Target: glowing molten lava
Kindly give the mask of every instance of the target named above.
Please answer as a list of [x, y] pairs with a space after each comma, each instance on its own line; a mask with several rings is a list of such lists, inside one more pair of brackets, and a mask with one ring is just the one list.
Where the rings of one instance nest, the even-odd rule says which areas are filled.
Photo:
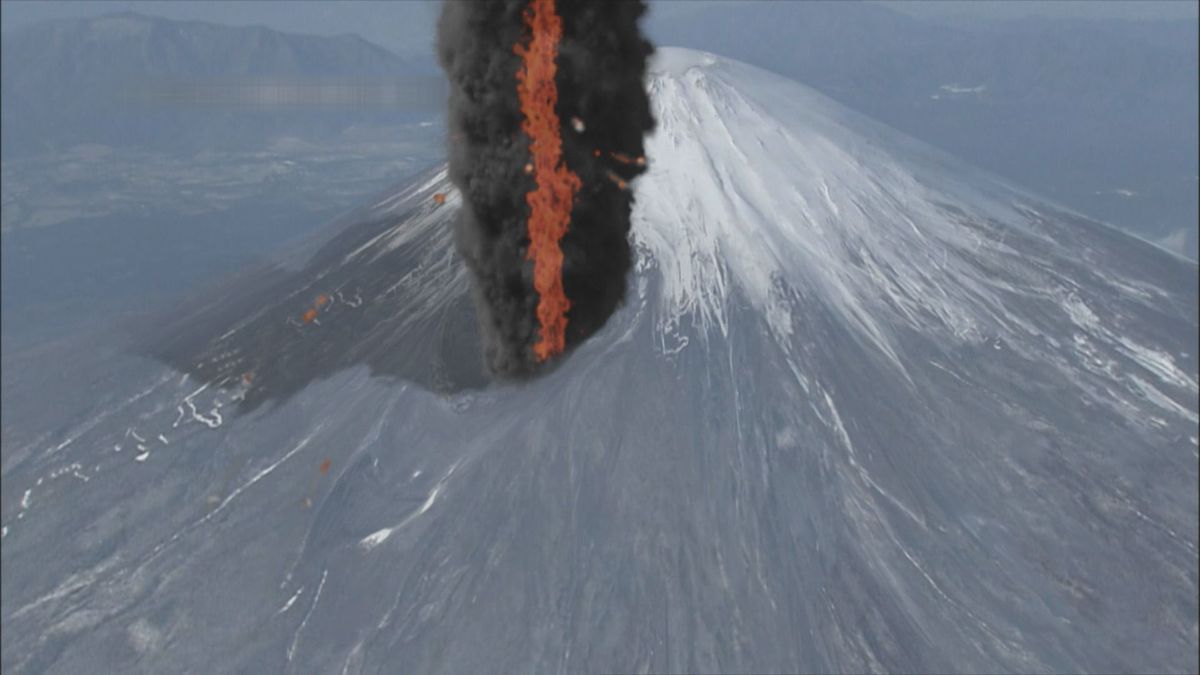
[[555, 0], [532, 0], [524, 15], [524, 20], [531, 33], [528, 44], [516, 44], [514, 50], [523, 60], [517, 75], [517, 88], [523, 115], [522, 130], [531, 138], [530, 151], [536, 188], [525, 196], [530, 212], [528, 223], [529, 246], [527, 258], [533, 261], [534, 286], [539, 295], [537, 314], [541, 328], [541, 340], [532, 347], [538, 360], [543, 361], [562, 352], [565, 346], [566, 313], [571, 305], [564, 292], [562, 276], [563, 254], [559, 242], [567, 232], [575, 194], [582, 182], [562, 161], [561, 125], [555, 109], [558, 93], [555, 78], [557, 67], [555, 62], [562, 33], [562, 21], [556, 11]]

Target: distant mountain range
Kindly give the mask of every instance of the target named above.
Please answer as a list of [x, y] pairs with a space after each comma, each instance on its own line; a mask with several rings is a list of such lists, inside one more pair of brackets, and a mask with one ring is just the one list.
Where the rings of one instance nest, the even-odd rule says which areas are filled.
[[325, 36], [286, 34], [263, 27], [238, 27], [191, 21], [172, 21], [129, 12], [93, 18], [49, 21], [6, 34], [2, 43], [3, 145], [7, 157], [57, 150], [84, 142], [171, 151], [238, 149], [265, 144], [283, 135], [314, 139], [334, 135], [352, 126], [396, 122], [410, 113], [395, 106], [268, 106], [255, 110], [242, 103], [262, 103], [262, 94], [279, 96], [279, 91], [261, 88], [282, 81], [312, 98], [324, 94], [311, 89], [327, 82], [364, 81], [378, 89], [378, 83], [415, 78], [430, 70], [353, 35]]

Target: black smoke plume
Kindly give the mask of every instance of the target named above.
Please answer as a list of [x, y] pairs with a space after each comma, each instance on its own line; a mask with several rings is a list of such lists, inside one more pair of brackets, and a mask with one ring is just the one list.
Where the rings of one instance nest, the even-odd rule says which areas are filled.
[[[486, 362], [491, 371], [502, 376], [528, 375], [539, 367], [531, 347], [539, 339], [538, 297], [532, 283], [532, 263], [526, 260], [528, 207], [524, 196], [535, 188], [534, 178], [524, 170], [530, 158], [528, 137], [524, 133], [516, 77], [522, 61], [513, 46], [529, 39], [523, 16], [528, 0], [462, 1], [445, 0], [438, 28], [438, 56], [449, 80], [449, 162], [451, 178], [463, 194], [463, 205], [456, 226], [456, 243], [471, 272]], [[558, 114], [562, 124], [564, 162], [581, 180], [568, 231], [562, 240], [564, 289], [570, 302], [566, 338], [568, 351], [600, 329], [624, 297], [632, 256], [628, 238], [633, 195], [625, 186], [643, 170], [643, 137], [654, 125], [644, 81], [647, 60], [654, 48], [641, 34], [638, 23], [646, 8], [642, 0], [557, 0], [564, 29], [557, 60]]]

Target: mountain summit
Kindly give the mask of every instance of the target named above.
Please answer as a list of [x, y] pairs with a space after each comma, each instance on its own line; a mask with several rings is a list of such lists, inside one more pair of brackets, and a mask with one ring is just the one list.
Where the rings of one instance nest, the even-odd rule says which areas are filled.
[[5, 458], [4, 669], [303, 670], [450, 672], [744, 672], [1187, 671], [1196, 669], [1197, 267], [1023, 193], [773, 74], [709, 54], [662, 48], [648, 82], [659, 127], [647, 143], [648, 172], [634, 185], [636, 266], [627, 301], [603, 329], [545, 376], [520, 384], [489, 382], [482, 371], [466, 274], [453, 249], [449, 224], [460, 201], [441, 169], [366, 208], [309, 255], [244, 279], [185, 310], [150, 351], [175, 369], [142, 360], [116, 364], [95, 390], [113, 392], [67, 427], [12, 450]]

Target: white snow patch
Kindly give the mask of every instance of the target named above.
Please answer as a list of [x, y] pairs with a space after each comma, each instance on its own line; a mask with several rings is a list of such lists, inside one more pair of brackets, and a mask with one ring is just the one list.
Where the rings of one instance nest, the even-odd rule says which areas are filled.
[[1134, 375], [1130, 375], [1129, 379], [1143, 396], [1157, 407], [1175, 414], [1194, 423], [1200, 420], [1197, 413], [1177, 403], [1148, 382]]
[[985, 85], [978, 85], [971, 87], [962, 86], [957, 84], [944, 84], [939, 87], [940, 90], [951, 94], [978, 94], [983, 93], [987, 89]]
[[161, 640], [162, 635], [161, 630], [156, 627], [144, 618], [140, 618], [127, 628], [130, 643], [139, 654], [144, 654], [149, 651], [156, 649]]
[[1097, 195], [1113, 194], [1128, 199], [1139, 195], [1139, 192], [1126, 188], [1116, 188], [1118, 189], [1106, 190], [1099, 190], [1095, 191], [1096, 196]]
[[827, 392], [822, 392], [826, 408], [831, 416], [831, 420], [825, 423], [835, 431], [841, 443], [847, 451], [846, 457], [850, 466], [859, 476], [863, 482], [878, 494], [890, 502], [903, 513], [923, 528], [927, 527], [925, 520], [904, 503], [876, 482], [867, 469], [858, 462], [856, 451], [833, 400]]
[[1086, 303], [1081, 300], [1076, 294], [1072, 293], [1067, 296], [1062, 302], [1062, 306], [1064, 311], [1076, 326], [1087, 331], [1092, 331], [1101, 327], [1101, 323], [1099, 318]]
[[322, 571], [322, 576], [314, 595], [314, 599], [302, 621], [295, 633], [286, 655], [289, 662], [293, 659], [295, 651], [298, 645], [301, 634], [317, 605], [320, 599], [323, 588], [327, 579], [328, 569]]
[[205, 520], [220, 511], [239, 495], [247, 489], [268, 475], [285, 462], [308, 445], [317, 432], [322, 429], [323, 424], [321, 424], [282, 457], [257, 473], [248, 481], [234, 490], [211, 512], [206, 516]]
[[147, 388], [137, 393], [111, 408], [107, 408], [86, 422], [75, 430], [65, 439], [56, 446], [49, 450], [47, 454], [53, 454], [69, 446], [85, 433], [95, 427], [102, 421], [123, 410], [160, 387], [172, 376], [167, 376], [159, 380]]
[[365, 537], [360, 541], [360, 545], [365, 551], [369, 551], [387, 541], [394, 532], [403, 528], [418, 517], [426, 513], [433, 505], [442, 489], [460, 464], [461, 460], [452, 465], [444, 476], [433, 488], [425, 501], [419, 509], [405, 517], [400, 523], [391, 527], [381, 529]]
[[1193, 391], [1197, 391], [1197, 382], [1188, 377], [1183, 371], [1178, 368], [1170, 354], [1145, 347], [1134, 342], [1128, 338], [1124, 336], [1117, 338], [1123, 352], [1163, 382], [1174, 386]]
[[91, 568], [73, 573], [69, 576], [51, 592], [40, 597], [12, 613], [8, 618], [16, 619], [48, 603], [52, 603], [69, 596], [79, 590], [92, 586], [98, 579], [119, 561], [114, 555]]
[[370, 550], [383, 543], [389, 538], [395, 528], [383, 528], [362, 539], [360, 544], [364, 550]]
[[209, 383], [206, 383], [184, 398], [183, 403], [190, 409], [191, 418], [201, 423], [210, 428], [216, 428], [222, 425], [223, 419], [219, 412], [220, 404], [214, 400], [214, 404], [207, 417], [199, 412], [193, 400], [196, 396], [204, 391], [209, 387]]
[[304, 589], [302, 586], [294, 593], [276, 613], [278, 615], [287, 612], [294, 604], [298, 598], [302, 595]]

